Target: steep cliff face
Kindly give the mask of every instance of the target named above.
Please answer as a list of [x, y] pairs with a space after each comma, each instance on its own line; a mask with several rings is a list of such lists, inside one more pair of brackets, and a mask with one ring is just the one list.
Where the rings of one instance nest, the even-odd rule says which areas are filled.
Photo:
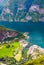
[[1, 14], [0, 21], [7, 21], [14, 22], [12, 21], [19, 22], [27, 22], [31, 20], [31, 21], [36, 22], [40, 21], [44, 21], [44, 0], [43, 1], [41, 0], [37, 1], [39, 0], [30, 0], [32, 1], [28, 0], [22, 0], [24, 1], [20, 0], [10, 0], [12, 1], [9, 0], [3, 10]]

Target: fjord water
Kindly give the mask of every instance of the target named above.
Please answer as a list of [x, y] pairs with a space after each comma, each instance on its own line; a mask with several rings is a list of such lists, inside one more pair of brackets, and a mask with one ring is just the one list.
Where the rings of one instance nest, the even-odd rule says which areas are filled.
[[43, 49], [44, 47], [44, 23], [42, 22], [36, 22], [38, 23], [34, 22], [35, 23], [31, 22], [26, 22], [28, 23], [22, 22], [10, 22], [12, 23], [8, 22], [0, 22], [0, 26], [6, 26], [4, 27], [8, 28], [21, 32], [28, 32], [29, 33], [29, 37], [28, 42], [30, 42], [32, 45], [35, 44], [42, 47]]

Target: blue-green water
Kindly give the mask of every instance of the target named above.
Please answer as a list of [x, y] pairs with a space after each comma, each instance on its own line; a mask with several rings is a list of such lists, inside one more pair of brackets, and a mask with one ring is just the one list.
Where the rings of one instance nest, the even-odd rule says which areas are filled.
[[18, 22], [20, 23], [15, 22], [11, 23], [7, 22], [2, 22], [4, 23], [0, 22], [0, 25], [2, 25], [8, 28], [13, 29], [20, 32], [29, 32], [29, 37], [28, 41], [32, 44], [35, 44], [44, 48], [44, 23], [40, 22], [36, 23], [31, 22], [25, 23]]
[[34, 31], [29, 34], [29, 39], [28, 40], [31, 44], [35, 44], [44, 48], [44, 34], [38, 31]]

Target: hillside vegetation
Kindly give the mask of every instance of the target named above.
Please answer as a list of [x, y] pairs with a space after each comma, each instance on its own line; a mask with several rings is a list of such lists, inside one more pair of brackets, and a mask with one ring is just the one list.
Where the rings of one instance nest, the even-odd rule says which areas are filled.
[[31, 60], [27, 62], [24, 64], [22, 65], [44, 65], [44, 54], [43, 56], [41, 55], [40, 57], [34, 60]]

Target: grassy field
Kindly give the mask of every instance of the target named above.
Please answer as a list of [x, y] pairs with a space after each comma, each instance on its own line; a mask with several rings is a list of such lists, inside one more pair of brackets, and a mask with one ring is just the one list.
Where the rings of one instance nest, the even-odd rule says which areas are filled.
[[14, 56], [14, 52], [16, 48], [20, 47], [20, 43], [18, 42], [14, 42], [8, 45], [10, 46], [7, 48], [8, 44], [4, 44], [0, 46], [0, 58], [8, 56], [9, 57], [13, 57]]

